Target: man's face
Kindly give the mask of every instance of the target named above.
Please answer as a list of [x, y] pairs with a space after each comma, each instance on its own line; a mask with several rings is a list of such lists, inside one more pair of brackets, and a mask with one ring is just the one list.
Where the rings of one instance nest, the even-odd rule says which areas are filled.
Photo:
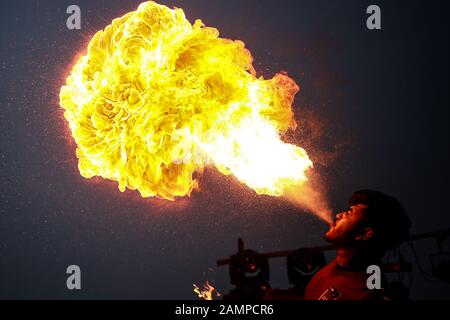
[[348, 210], [340, 213], [336, 215], [336, 219], [331, 225], [329, 231], [325, 235], [326, 240], [334, 244], [339, 245], [344, 245], [351, 244], [356, 242], [359, 235], [361, 235], [366, 225], [367, 217], [366, 213], [367, 213], [368, 206], [364, 204], [356, 204], [351, 206]]

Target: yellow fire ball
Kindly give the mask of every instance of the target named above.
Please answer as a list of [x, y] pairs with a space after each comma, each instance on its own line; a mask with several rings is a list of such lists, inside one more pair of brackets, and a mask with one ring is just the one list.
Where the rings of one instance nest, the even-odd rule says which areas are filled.
[[281, 141], [280, 135], [295, 125], [292, 109], [293, 98], [299, 89], [296, 83], [285, 74], [278, 74], [269, 80], [258, 78], [252, 64], [252, 57], [243, 42], [220, 38], [217, 29], [204, 26], [200, 19], [190, 24], [181, 9], [171, 9], [153, 2], [144, 2], [134, 11], [116, 19], [102, 31], [97, 32], [89, 43], [86, 54], [80, 58], [72, 70], [60, 92], [60, 103], [77, 147], [76, 152], [80, 174], [86, 178], [98, 176], [118, 182], [120, 190], [138, 190], [143, 197], [154, 196], [170, 200], [190, 194], [198, 185], [198, 180], [205, 166], [214, 166], [224, 174], [232, 174], [240, 181], [255, 190], [259, 194], [282, 195], [287, 186], [303, 184], [306, 180], [305, 172], [313, 165], [304, 149]]

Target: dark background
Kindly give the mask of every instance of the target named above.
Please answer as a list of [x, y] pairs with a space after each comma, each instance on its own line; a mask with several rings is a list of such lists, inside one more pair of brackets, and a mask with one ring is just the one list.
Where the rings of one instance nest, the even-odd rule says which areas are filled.
[[[302, 212], [280, 199], [256, 195], [230, 177], [223, 177], [213, 169], [207, 171], [202, 180], [201, 191], [174, 203], [140, 198], [136, 192], [119, 193], [116, 183], [99, 179], [85, 180], [78, 174], [73, 142], [59, 107], [59, 91], [77, 54], [83, 53], [90, 37], [113, 19], [137, 8], [139, 1], [16, 1], [2, 1], [0, 25], [0, 126], [0, 298], [123, 298], [164, 299], [195, 298], [191, 284], [211, 280], [222, 293], [230, 290], [227, 267], [215, 268], [215, 261], [236, 252], [236, 237], [242, 236], [248, 246], [261, 252], [320, 245], [327, 226], [310, 214]], [[400, 199], [413, 221], [413, 234], [450, 227], [448, 175], [449, 157], [447, 137], [449, 113], [449, 6], [446, 1], [313, 1], [188, 0], [160, 2], [183, 8], [189, 20], [201, 18], [207, 25], [217, 27], [223, 37], [243, 40], [254, 55], [257, 73], [271, 78], [277, 71], [286, 70], [303, 88], [295, 101], [296, 114], [301, 126], [293, 136], [310, 151], [325, 182], [333, 210], [343, 210], [351, 191], [362, 188], [379, 189]], [[425, 281], [414, 264], [414, 273], [404, 278], [413, 298], [450, 299], [450, 284]], [[82, 291], [67, 291], [65, 268], [71, 264], [80, 265], [82, 272]], [[366, 27], [366, 7], [377, 3], [382, 9], [382, 31], [369, 31]], [[273, 259], [271, 287], [287, 288], [288, 284], [284, 259]], [[66, 7], [78, 3], [82, 12], [82, 31], [71, 31], [66, 28]], [[433, 240], [415, 242], [420, 263], [427, 271], [430, 267], [429, 254], [438, 250]], [[409, 247], [402, 245], [401, 250], [407, 259], [413, 260]]]

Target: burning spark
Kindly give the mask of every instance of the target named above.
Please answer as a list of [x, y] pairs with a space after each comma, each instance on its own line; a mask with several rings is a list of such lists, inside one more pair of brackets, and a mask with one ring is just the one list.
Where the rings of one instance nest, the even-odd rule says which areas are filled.
[[199, 19], [193, 25], [186, 19], [182, 9], [173, 9], [151, 2], [144, 2], [138, 9], [112, 21], [104, 30], [96, 33], [88, 45], [87, 53], [78, 60], [60, 92], [60, 102], [77, 146], [76, 152], [80, 174], [86, 178], [98, 176], [118, 182], [120, 191], [127, 189], [138, 190], [143, 197], [154, 196], [170, 200], [190, 194], [198, 185], [198, 178], [206, 166], [213, 165], [223, 174], [231, 174], [258, 193], [279, 196], [289, 187], [302, 185], [307, 179], [305, 172], [313, 166], [305, 150], [297, 146], [283, 142], [280, 138], [282, 134], [296, 125], [292, 110], [293, 99], [299, 88], [295, 82], [285, 74], [277, 74], [269, 81], [257, 76], [252, 64], [253, 59], [243, 42], [220, 38], [217, 28], [205, 27]]
[[202, 285], [202, 289], [195, 284], [193, 284], [194, 290], [198, 297], [205, 300], [212, 300], [214, 296], [218, 298], [222, 295], [207, 281], [206, 280], [206, 284]]

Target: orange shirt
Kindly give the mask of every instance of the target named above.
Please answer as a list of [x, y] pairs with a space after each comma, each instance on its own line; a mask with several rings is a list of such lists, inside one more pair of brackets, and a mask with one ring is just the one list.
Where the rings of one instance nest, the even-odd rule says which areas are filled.
[[374, 300], [383, 300], [382, 290], [372, 290], [368, 289], [366, 284], [369, 274], [363, 271], [350, 271], [338, 266], [335, 259], [333, 261], [320, 270], [311, 280], [306, 288], [304, 296], [305, 300], [363, 300], [367, 299]]

